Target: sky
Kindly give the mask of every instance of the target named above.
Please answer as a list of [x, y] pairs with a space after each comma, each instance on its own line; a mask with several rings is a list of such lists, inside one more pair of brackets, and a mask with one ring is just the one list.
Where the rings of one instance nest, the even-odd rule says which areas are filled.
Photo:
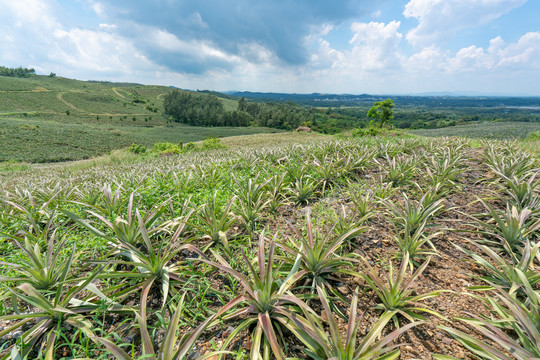
[[0, 65], [11, 67], [32, 67], [40, 74], [55, 73], [60, 76], [85, 80], [121, 81], [174, 86], [186, 89], [235, 90], [296, 93], [413, 94], [444, 92], [471, 94], [540, 95], [540, 0], [239, 0], [0, 0]]

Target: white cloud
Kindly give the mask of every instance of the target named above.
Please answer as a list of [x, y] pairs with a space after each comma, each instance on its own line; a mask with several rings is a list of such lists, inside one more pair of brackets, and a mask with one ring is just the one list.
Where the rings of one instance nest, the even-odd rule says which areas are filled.
[[310, 67], [315, 70], [328, 69], [344, 64], [346, 59], [344, 53], [338, 50], [332, 48], [329, 42], [323, 39], [319, 39], [319, 45], [316, 52], [312, 53], [310, 61]]
[[133, 45], [132, 43], [117, 35], [106, 32], [78, 29], [72, 29], [68, 31], [62, 30], [56, 30], [54, 36], [57, 41], [55, 45], [56, 49], [48, 54], [49, 60], [66, 65], [73, 71], [117, 72], [126, 73], [133, 72], [135, 68], [150, 68], [151, 64]]
[[459, 50], [453, 58], [448, 59], [448, 72], [464, 72], [479, 71], [483, 72], [492, 71], [510, 71], [514, 70], [525, 71], [533, 71], [540, 66], [540, 32], [530, 32], [523, 35], [517, 42], [506, 45], [500, 36], [491, 40], [489, 47], [485, 49], [481, 47], [472, 46]]
[[352, 48], [350, 56], [350, 60], [356, 65], [364, 70], [380, 70], [399, 63], [401, 56], [398, 51], [398, 47], [402, 39], [402, 35], [398, 30], [400, 26], [400, 21], [393, 21], [387, 24], [378, 22], [362, 23], [353, 23], [351, 29], [354, 33], [353, 37], [350, 41]]
[[114, 30], [118, 27], [114, 24], [109, 24], [101, 23], [103, 24], [99, 24], [99, 28], [102, 30]]
[[[115, 26], [111, 24], [100, 24], [95, 30], [75, 28], [65, 28], [55, 16], [55, 10], [49, 2], [36, 0], [6, 1], [0, 0], [0, 6], [3, 11], [0, 17], [0, 32], [6, 35], [0, 38], [0, 63], [13, 66], [32, 66], [42, 73], [55, 72], [60, 75], [78, 78], [99, 78], [101, 74], [105, 76], [113, 74], [119, 77], [139, 71], [144, 72], [156, 67], [138, 51], [132, 42], [114, 32]], [[10, 24], [20, 27], [16, 32]], [[16, 46], [21, 44], [25, 46]]]
[[419, 47], [432, 45], [439, 42], [451, 39], [462, 29], [475, 27], [486, 24], [492, 21], [515, 8], [524, 4], [528, 0], [411, 0], [406, 5], [403, 14], [406, 18], [415, 18], [419, 22], [418, 26], [409, 31], [406, 36], [407, 40], [412, 44]]
[[52, 14], [52, 11], [46, 2], [38, 0], [20, 0], [16, 1], [4, 0], [0, 0], [0, 7], [4, 16], [13, 17], [15, 27], [22, 28], [29, 24], [34, 24], [38, 27], [47, 28], [49, 29], [58, 26]]
[[404, 61], [404, 66], [407, 71], [414, 73], [422, 73], [428, 71], [438, 71], [445, 70], [445, 63], [447, 59], [448, 54], [444, 52], [437, 47], [433, 46], [423, 48], [420, 52], [414, 54]]

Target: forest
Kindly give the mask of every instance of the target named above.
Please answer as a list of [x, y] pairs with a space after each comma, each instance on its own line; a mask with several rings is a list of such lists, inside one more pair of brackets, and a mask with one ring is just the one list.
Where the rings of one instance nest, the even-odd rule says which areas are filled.
[[16, 68], [10, 68], [2, 66], [0, 66], [0, 76], [17, 77], [29, 77], [35, 75], [35, 70], [31, 68], [24, 68], [20, 67]]
[[300, 126], [308, 126], [314, 130], [324, 133], [336, 133], [343, 130], [364, 125], [368, 122], [366, 118], [364, 123], [361, 119], [346, 115], [330, 113], [323, 109], [303, 107], [290, 101], [284, 103], [276, 102], [263, 102], [249, 101], [244, 98], [240, 98], [236, 109], [226, 111], [224, 105], [217, 96], [206, 93], [185, 92], [175, 89], [164, 97], [164, 106], [165, 112], [172, 121], [195, 126], [254, 126], [267, 127], [288, 130], [293, 130]]

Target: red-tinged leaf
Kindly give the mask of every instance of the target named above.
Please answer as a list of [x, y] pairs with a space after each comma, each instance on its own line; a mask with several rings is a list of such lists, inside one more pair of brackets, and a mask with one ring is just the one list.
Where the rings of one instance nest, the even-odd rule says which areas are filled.
[[339, 348], [339, 352], [343, 353], [344, 349], [337, 323], [333, 317], [332, 312], [328, 303], [327, 295], [321, 287], [317, 286], [317, 290], [319, 295], [320, 300], [324, 310], [328, 316], [328, 322], [332, 339], [333, 345]]
[[233, 269], [229, 266], [225, 266], [221, 264], [217, 263], [204, 259], [199, 259], [199, 260], [215, 267], [230, 274], [231, 275], [237, 280], [241, 283], [245, 290], [247, 292], [254, 298], [256, 297], [255, 293], [251, 290], [251, 287], [249, 281], [241, 274]]
[[149, 292], [155, 279], [156, 278], [150, 278], [143, 284], [142, 288], [141, 297], [140, 310], [140, 314], [142, 321], [146, 324], [147, 320], [146, 315], [147, 300]]
[[206, 329], [209, 325], [217, 317], [214, 315], [209, 317], [192, 332], [187, 339], [184, 340], [180, 345], [177, 356], [177, 359], [182, 359], [186, 358], [186, 357], [198, 338]]
[[258, 254], [258, 258], [259, 272], [261, 280], [261, 282], [264, 282], [265, 270], [265, 255], [264, 238], [265, 240], [264, 234], [264, 230], [263, 230], [260, 235], [259, 239]]
[[488, 353], [497, 356], [501, 360], [514, 360], [505, 354], [494, 348], [486, 344], [478, 339], [472, 337], [458, 330], [451, 328], [443, 326], [438, 326], [442, 329], [464, 344], [467, 344], [469, 348], [472, 346], [484, 351]]
[[285, 356], [279, 344], [274, 331], [271, 319], [267, 311], [263, 314], [258, 314], [259, 322], [272, 349], [273, 353], [277, 360], [285, 360]]
[[[270, 248], [268, 254], [268, 262], [266, 268], [266, 273], [265, 275], [266, 281], [271, 282], [273, 281], [273, 268], [274, 262], [275, 242], [275, 236], [274, 238], [270, 244]], [[264, 283], [264, 279], [260, 279], [263, 281]]]
[[[358, 297], [358, 289], [356, 289], [353, 298], [350, 308], [349, 323], [348, 321], [347, 334], [346, 342], [348, 345], [351, 341], [356, 341], [356, 339], [352, 339], [356, 332], [356, 325], [355, 327], [357, 311]], [[330, 314], [327, 315], [330, 316]]]
[[250, 299], [244, 295], [240, 295], [238, 296], [222, 307], [216, 315], [218, 317], [222, 315], [235, 306], [240, 303], [244, 301], [248, 301]]
[[136, 313], [135, 314], [139, 326], [141, 337], [141, 341], [143, 348], [143, 355], [155, 355], [155, 351], [152, 343], [150, 335], [148, 331], [146, 320], [142, 318], [143, 317]]

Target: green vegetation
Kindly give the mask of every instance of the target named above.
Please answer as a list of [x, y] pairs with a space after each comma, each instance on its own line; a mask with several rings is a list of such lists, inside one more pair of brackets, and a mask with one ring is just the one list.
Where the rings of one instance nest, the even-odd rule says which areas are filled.
[[[439, 358], [471, 358], [475, 355], [490, 359], [527, 359], [539, 357], [539, 255], [538, 231], [540, 224], [538, 171], [533, 157], [512, 142], [476, 141], [460, 138], [443, 138], [379, 136], [341, 139], [320, 135], [291, 133], [207, 139], [196, 145], [163, 141], [145, 148], [136, 145], [122, 152], [130, 161], [96, 164], [88, 168], [57, 165], [39, 166], [33, 171], [0, 171], [0, 359], [22, 358], [135, 359], [147, 358], [180, 359], [207, 357], [245, 359], [327, 358], [358, 359]], [[157, 156], [174, 148], [179, 151]]]
[[15, 77], [22, 78], [29, 77], [35, 75], [35, 71], [34, 69], [22, 68], [23, 67], [15, 68], [9, 68], [2, 66], [0, 66], [0, 76]]
[[236, 102], [228, 98], [222, 99], [208, 92], [200, 93], [191, 93], [174, 90], [164, 96], [164, 112], [177, 122], [198, 126], [254, 126], [274, 128], [286, 130], [293, 130], [301, 126], [308, 126], [314, 130], [326, 133], [334, 133], [360, 125], [355, 119], [329, 117], [327, 113], [314, 108], [308, 109], [291, 102], [282, 103], [270, 102], [266, 103], [258, 102], [249, 102], [243, 97]]
[[[405, 129], [433, 129], [479, 122], [540, 122], [540, 97], [534, 97], [438, 96], [424, 96], [405, 95], [391, 97], [395, 104], [393, 124], [396, 128]], [[296, 94], [239, 92], [232, 94], [238, 97], [243, 96], [250, 101], [285, 102], [291, 101], [307, 108], [314, 107], [325, 113], [333, 121], [333, 126], [343, 129], [355, 127], [368, 127], [369, 119], [365, 116], [374, 103], [383, 101], [389, 96], [334, 94]]]
[[470, 138], [497, 139], [501, 140], [506, 139], [524, 139], [528, 137], [530, 133], [539, 131], [540, 127], [540, 123], [508, 122], [496, 122], [492, 123], [488, 122], [484, 122], [478, 123], [437, 129], [413, 130], [409, 131], [413, 134], [432, 137], [449, 136], [453, 136]]
[[390, 122], [394, 117], [392, 109], [393, 109], [395, 105], [393, 99], [385, 99], [387, 100], [375, 102], [373, 106], [371, 107], [367, 113], [367, 117], [373, 119], [370, 125], [375, 125], [380, 128], [387, 127], [390, 125]]

